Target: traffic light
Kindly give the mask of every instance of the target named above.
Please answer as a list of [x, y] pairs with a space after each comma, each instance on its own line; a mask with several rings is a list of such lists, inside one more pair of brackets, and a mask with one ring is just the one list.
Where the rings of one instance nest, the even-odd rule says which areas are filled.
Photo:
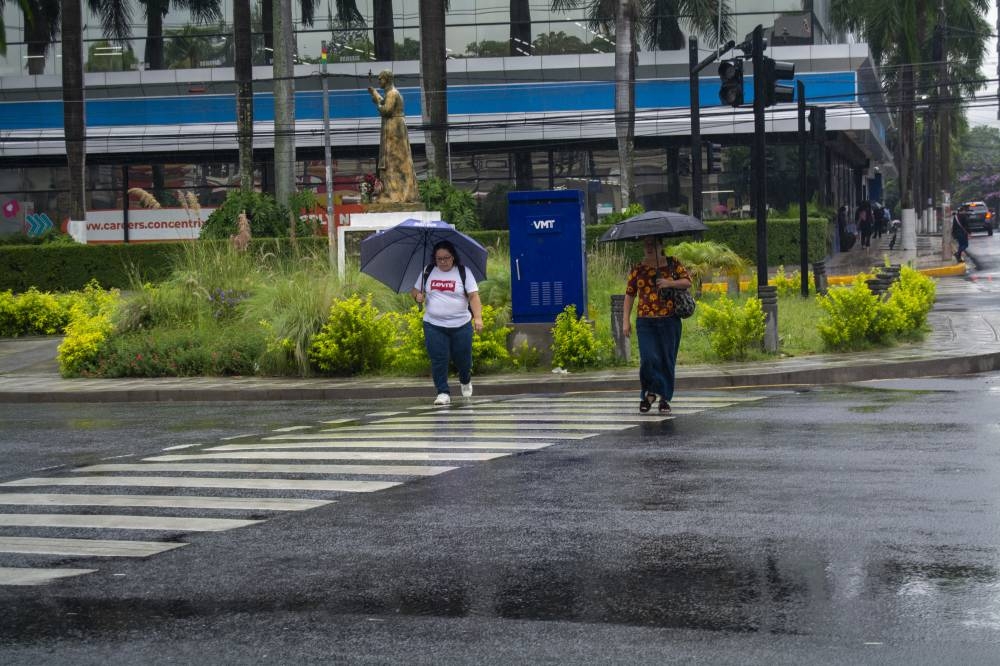
[[710, 173], [722, 173], [722, 145], [710, 142], [706, 144], [707, 164], [707, 171]]
[[763, 67], [765, 100], [765, 107], [780, 103], [792, 102], [794, 98], [794, 89], [792, 85], [779, 83], [782, 81], [794, 79], [795, 67], [794, 63], [778, 61], [762, 56]]
[[721, 61], [718, 69], [721, 85], [719, 93], [720, 100], [723, 104], [738, 108], [744, 103], [743, 80], [743, 61], [739, 59]]

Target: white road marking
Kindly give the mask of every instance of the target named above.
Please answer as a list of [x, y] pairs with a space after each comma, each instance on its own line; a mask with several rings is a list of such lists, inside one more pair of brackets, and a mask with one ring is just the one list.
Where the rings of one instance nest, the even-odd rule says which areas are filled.
[[552, 442], [519, 443], [508, 441], [455, 441], [411, 440], [390, 441], [382, 440], [355, 441], [345, 440], [314, 441], [283, 443], [260, 443], [230, 444], [208, 448], [208, 451], [284, 449], [339, 448], [362, 448], [425, 449], [457, 449], [536, 450], [551, 446]]
[[227, 459], [294, 460], [355, 460], [378, 461], [485, 461], [511, 455], [507, 453], [432, 452], [350, 451], [314, 452], [286, 451], [277, 452], [268, 451], [244, 451], [222, 452], [199, 454], [169, 454], [143, 459], [154, 462], [170, 462], [188, 460]]
[[[367, 432], [363, 429], [353, 429], [347, 432], [327, 431], [320, 433], [288, 435], [280, 436], [269, 436], [260, 438], [264, 441], [299, 441], [320, 440], [383, 441], [386, 437], [391, 435]], [[473, 438], [469, 434], [440, 432], [436, 430], [427, 434], [435, 440], [453, 440], [468, 441]], [[599, 433], [559, 433], [558, 440], [582, 440], [596, 436]], [[527, 439], [553, 439], [553, 434], [524, 434], [518, 433], [516, 437], [520, 440]], [[415, 437], [418, 433], [406, 433]]]
[[[202, 472], [320, 474], [387, 475], [432, 476], [459, 468], [452, 466], [383, 465], [265, 464], [223, 463], [137, 463], [135, 464], [110, 464], [89, 466], [72, 470], [81, 473], [108, 472]], [[223, 450], [243, 450], [242, 446], [218, 447]]]
[[189, 545], [185, 543], [152, 542], [142, 541], [78, 539], [0, 536], [0, 552], [9, 553], [72, 556], [127, 557], [146, 557]]
[[97, 569], [52, 569], [30, 568], [0, 567], [0, 585], [7, 586], [30, 586], [46, 584], [58, 579], [93, 573]]
[[367, 432], [376, 431], [403, 432], [410, 435], [433, 437], [438, 428], [461, 429], [465, 431], [466, 436], [473, 436], [478, 431], [488, 432], [492, 434], [496, 431], [511, 431], [515, 434], [521, 430], [532, 431], [564, 430], [569, 432], [594, 430], [601, 431], [621, 430], [622, 426], [615, 424], [588, 423], [575, 428], [571, 424], [518, 422], [507, 419], [508, 423], [480, 423], [475, 418], [459, 413], [445, 417], [414, 417], [399, 421], [370, 423], [360, 428], [342, 432]]
[[143, 530], [195, 531], [195, 532], [222, 531], [253, 525], [263, 521], [252, 520], [182, 517], [111, 515], [96, 514], [92, 515], [76, 514], [20, 514], [0, 514], [0, 527], [44, 527]]
[[280, 428], [276, 428], [271, 431], [275, 432], [290, 432], [300, 430], [306, 430], [311, 428], [314, 426], [301, 425], [299, 426], [291, 426]]
[[[196, 442], [191, 444], [180, 445], [168, 447], [161, 450], [166, 451], [180, 450], [194, 447], [199, 445]], [[237, 439], [235, 438], [224, 438], [223, 442], [224, 441], [230, 439]]]
[[276, 490], [311, 490], [345, 492], [371, 492], [387, 489], [401, 484], [394, 482], [332, 480], [305, 480], [268, 478], [263, 479], [212, 478], [154, 477], [110, 477], [95, 476], [83, 477], [28, 478], [7, 482], [0, 485], [7, 486], [108, 486], [155, 487], [222, 488]]
[[232, 510], [264, 511], [299, 511], [312, 509], [332, 503], [332, 500], [320, 500], [285, 498], [238, 498], [171, 495], [102, 495], [47, 493], [0, 493], [0, 505], [60, 506], [90, 506], [141, 507]]
[[[411, 423], [427, 424], [426, 423], [443, 424], [457, 422], [471, 425], [488, 424], [507, 424], [515, 426], [533, 427], [541, 423], [555, 423], [560, 427], [578, 430], [576, 424], [585, 424], [585, 428], [607, 426], [614, 429], [621, 429], [623, 423], [648, 422], [649, 416], [616, 414], [612, 415], [593, 415], [548, 413], [544, 414], [528, 414], [520, 412], [509, 414], [499, 414], [471, 413], [467, 411], [460, 411], [436, 416], [415, 416], [387, 419], [377, 423], [382, 424]], [[616, 423], [607, 423], [612, 420]]]

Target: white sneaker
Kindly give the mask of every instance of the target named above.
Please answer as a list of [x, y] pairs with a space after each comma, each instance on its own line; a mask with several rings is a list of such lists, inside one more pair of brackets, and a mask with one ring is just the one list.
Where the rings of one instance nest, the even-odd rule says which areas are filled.
[[473, 389], [472, 384], [470, 379], [470, 382], [466, 384], [461, 384], [461, 393], [464, 398], [471, 398], [473, 394]]
[[436, 406], [445, 406], [450, 404], [451, 400], [449, 394], [445, 393], [439, 393], [436, 398], [433, 404]]

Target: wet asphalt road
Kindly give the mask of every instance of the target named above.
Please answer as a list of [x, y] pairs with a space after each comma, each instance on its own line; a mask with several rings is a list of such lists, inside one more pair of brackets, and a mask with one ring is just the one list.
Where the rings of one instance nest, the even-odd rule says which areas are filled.
[[[224, 532], [176, 534], [183, 548], [139, 560], [0, 555], [0, 566], [93, 566], [98, 572], [36, 587], [0, 587], [0, 662], [12, 664], [181, 663], [649, 663], [680, 662], [741, 664], [1000, 663], [1000, 420], [1000, 375], [957, 380], [909, 380], [843, 387], [738, 393], [761, 398], [584, 439], [484, 462], [373, 493], [335, 494], [336, 503], [303, 512], [264, 516], [264, 523]], [[178, 445], [217, 445], [227, 437], [417, 405], [399, 401], [378, 404], [51, 405], [0, 405], [4, 452], [0, 481], [65, 471], [38, 468], [87, 464], [116, 456], [142, 457]], [[91, 532], [51, 528], [44, 534], [73, 537]], [[122, 533], [103, 538], [151, 538], [149, 532]], [[0, 526], [0, 537], [19, 530]]]

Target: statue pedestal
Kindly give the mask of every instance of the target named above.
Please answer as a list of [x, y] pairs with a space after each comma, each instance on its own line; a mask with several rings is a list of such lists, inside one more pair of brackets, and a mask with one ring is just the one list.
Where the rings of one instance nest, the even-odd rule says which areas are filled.
[[[376, 231], [392, 227], [408, 219], [415, 219], [425, 221], [435, 221], [441, 219], [441, 213], [437, 211], [425, 211], [421, 203], [408, 203], [404, 204], [365, 204], [366, 213], [351, 213], [350, 218], [350, 224], [346, 226], [338, 226], [337, 231], [337, 255], [338, 275], [344, 277], [346, 255], [359, 256], [358, 245], [362, 239]], [[369, 212], [374, 207], [393, 207], [397, 210], [381, 212]], [[349, 237], [351, 246], [349, 251], [347, 247]]]

